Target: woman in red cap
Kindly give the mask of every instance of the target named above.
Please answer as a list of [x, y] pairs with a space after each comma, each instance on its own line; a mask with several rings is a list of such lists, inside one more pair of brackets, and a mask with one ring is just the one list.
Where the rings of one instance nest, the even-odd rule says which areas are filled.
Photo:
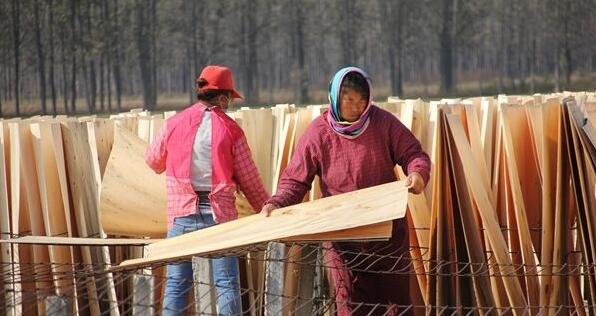
[[[164, 126], [154, 141], [148, 148], [146, 154], [146, 162], [157, 174], [166, 171], [168, 203], [168, 238], [177, 236], [238, 218], [238, 213], [235, 207], [235, 192], [239, 189], [245, 194], [253, 209], [259, 210], [269, 197], [257, 170], [244, 134], [238, 124], [224, 113], [233, 98], [242, 98], [234, 88], [231, 71], [227, 67], [217, 66], [206, 66], [196, 81], [196, 86], [198, 102], [167, 120]], [[229, 315], [241, 315], [238, 263], [237, 257], [212, 258], [213, 276], [217, 292], [218, 314]], [[163, 315], [177, 315], [186, 314], [187, 294], [192, 289], [193, 279], [191, 262], [182, 262], [168, 265], [163, 310]]]

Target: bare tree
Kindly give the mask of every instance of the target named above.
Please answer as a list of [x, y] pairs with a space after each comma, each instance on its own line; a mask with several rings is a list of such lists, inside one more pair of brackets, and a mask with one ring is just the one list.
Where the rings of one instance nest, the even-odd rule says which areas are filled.
[[403, 18], [402, 1], [396, 1], [380, 0], [378, 1], [381, 20], [380, 20], [382, 31], [384, 35], [387, 58], [389, 65], [391, 88], [392, 95], [403, 96], [402, 67], [402, 36], [404, 19]]
[[113, 6], [113, 10], [112, 15], [110, 20], [113, 21], [112, 28], [110, 34], [112, 34], [110, 40], [111, 54], [113, 62], [113, 68], [112, 72], [115, 86], [117, 111], [121, 111], [122, 107], [122, 80], [121, 69], [120, 64], [122, 56], [121, 49], [120, 22], [120, 16], [118, 12], [119, 8], [119, 4], [118, 0], [114, 0]]
[[41, 31], [41, 26], [42, 20], [39, 13], [40, 9], [40, 0], [35, 0], [34, 3], [35, 32], [35, 39], [37, 55], [40, 95], [39, 95], [43, 114], [47, 114], [46, 95], [46, 87], [45, 64], [45, 59], [43, 46], [42, 42]]
[[71, 87], [70, 91], [71, 101], [71, 106], [70, 113], [76, 113], [77, 84], [76, 86], [77, 72], [77, 44], [76, 46], [77, 36], [76, 19], [77, 9], [76, 0], [70, 0], [70, 29], [71, 33], [70, 44], [71, 52], [70, 50], [71, 58]]
[[306, 72], [305, 49], [304, 19], [303, 4], [296, 1], [291, 1], [291, 7], [292, 17], [291, 24], [293, 27], [292, 37], [294, 45], [293, 45], [296, 56], [296, 67], [298, 83], [296, 86], [295, 98], [297, 103], [302, 104], [306, 103], [308, 99], [308, 81]]
[[588, 79], [596, 68], [596, 8], [596, 0], [421, 0], [380, 0], [369, 2], [350, 0], [244, 0], [240, 1], [218, 0], [60, 0], [0, 1], [0, 89], [4, 115], [23, 114], [23, 100], [40, 100], [38, 109], [27, 108], [27, 114], [44, 111], [44, 107], [51, 101], [50, 113], [66, 112], [121, 111], [125, 98], [142, 96], [147, 109], [156, 109], [158, 97], [166, 94], [176, 100], [171, 106], [177, 106], [180, 94], [184, 95], [183, 102], [194, 100], [193, 79], [206, 64], [223, 64], [232, 68], [236, 82], [249, 104], [281, 102], [314, 103], [325, 102], [327, 82], [334, 71], [347, 64], [364, 67], [375, 81], [377, 99], [382, 99], [389, 94], [405, 97], [440, 97], [457, 93], [462, 95], [481, 94], [544, 92], [555, 89], [596, 89], [596, 85]]
[[240, 55], [239, 53], [242, 69], [242, 74], [245, 90], [244, 88], [245, 98], [248, 103], [253, 103], [257, 101], [259, 93], [258, 88], [258, 81], [257, 47], [257, 21], [256, 12], [258, 9], [258, 2], [249, 0], [242, 1], [240, 13], [241, 15], [241, 36]]
[[49, 17], [48, 21], [49, 37], [49, 75], [50, 91], [52, 103], [52, 111], [53, 115], [57, 115], [57, 97], [55, 81], [55, 77], [54, 68], [55, 64], [54, 47], [54, 8], [53, 10], [54, 0], [48, 0]]
[[143, 108], [149, 110], [155, 109], [156, 101], [156, 88], [154, 78], [153, 59], [152, 38], [155, 34], [152, 30], [151, 24], [157, 22], [151, 20], [152, 16], [151, 11], [147, 7], [145, 1], [139, 0], [135, 0], [135, 38], [137, 49], [139, 56], [139, 63], [141, 74], [143, 97]]
[[453, 44], [454, 40], [453, 35], [453, 30], [455, 22], [454, 18], [456, 15], [456, 8], [455, 4], [457, 0], [442, 0], [442, 20], [439, 38], [440, 44], [440, 74], [441, 78], [440, 83], [440, 88], [443, 93], [447, 94], [452, 92], [454, 86], [453, 65], [453, 50], [454, 52]]
[[15, 107], [16, 115], [19, 116], [20, 114], [20, 45], [21, 41], [20, 26], [20, 1], [16, 0], [12, 0], [12, 18], [13, 40], [14, 66], [14, 89]]

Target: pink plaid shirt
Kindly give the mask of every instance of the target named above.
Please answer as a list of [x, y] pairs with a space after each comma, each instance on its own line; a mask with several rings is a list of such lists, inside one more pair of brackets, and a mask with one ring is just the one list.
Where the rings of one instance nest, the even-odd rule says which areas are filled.
[[172, 226], [174, 218], [189, 215], [195, 213], [198, 202], [198, 197], [193, 188], [191, 182], [192, 147], [196, 133], [204, 112], [208, 110], [212, 111], [212, 191], [209, 196], [213, 211], [215, 221], [220, 223], [234, 220], [239, 216], [235, 205], [235, 192], [239, 189], [244, 193], [254, 210], [259, 211], [269, 196], [258, 173], [255, 163], [252, 159], [251, 152], [243, 132], [239, 126], [218, 107], [208, 108], [206, 103], [198, 102], [168, 120], [152, 143], [148, 147], [146, 153], [146, 162], [157, 174], [166, 171], [166, 179], [168, 202], [168, 229]]

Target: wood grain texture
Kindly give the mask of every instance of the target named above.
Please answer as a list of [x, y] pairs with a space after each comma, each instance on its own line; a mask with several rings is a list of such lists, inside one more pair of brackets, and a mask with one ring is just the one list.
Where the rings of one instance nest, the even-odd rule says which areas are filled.
[[[65, 210], [69, 210], [68, 206], [63, 204], [68, 202], [68, 192], [61, 190], [60, 178], [66, 175], [60, 175], [59, 171], [64, 170], [64, 165], [58, 167], [58, 163], [64, 163], [62, 140], [59, 123], [40, 122], [31, 124], [30, 128], [33, 139], [33, 146], [38, 175], [39, 192], [45, 232], [47, 236], [69, 236], [67, 221], [67, 215]], [[49, 245], [49, 256], [52, 263], [53, 279], [57, 295], [66, 295], [74, 298], [71, 302], [76, 302], [75, 284], [72, 276], [73, 270], [72, 266], [73, 262], [70, 248]]]
[[[525, 117], [525, 113], [523, 109], [506, 106], [501, 109], [503, 126], [503, 142], [505, 146], [505, 153], [508, 173], [508, 177], [512, 195], [520, 247], [523, 261], [527, 296], [530, 306], [539, 306], [539, 282], [537, 274], [537, 260], [534, 253], [534, 243], [531, 237], [530, 230], [529, 218], [536, 220], [537, 215], [541, 215], [536, 211], [530, 212], [531, 206], [540, 201], [540, 193], [538, 196], [530, 195], [528, 188], [524, 193], [522, 189], [524, 181], [527, 189], [529, 179], [527, 173], [525, 177], [520, 175], [520, 170], [532, 167], [527, 165], [522, 166], [518, 163], [521, 161], [519, 147], [515, 150], [513, 134], [519, 140], [521, 135], [528, 137], [528, 133], [522, 132], [525, 122], [524, 118], [520, 122], [522, 126], [514, 125], [511, 121], [515, 115]], [[526, 142], [524, 157], [532, 157], [534, 146], [527, 146]], [[538, 185], [538, 194], [540, 184], [534, 183], [534, 188]], [[538, 311], [533, 309], [532, 314]], [[537, 181], [536, 176], [533, 181]]]
[[102, 184], [102, 193], [100, 199], [100, 214], [102, 226], [106, 233], [123, 236], [135, 236], [160, 238], [165, 236], [167, 227], [165, 174], [157, 175], [145, 164], [144, 154], [148, 144], [126, 129], [116, 126], [114, 144], [107, 165]]
[[269, 217], [258, 214], [173, 238], [148, 246], [148, 258], [143, 259], [124, 261], [118, 268], [123, 268], [188, 257], [195, 255], [207, 254], [253, 244], [307, 234], [323, 233], [378, 223], [405, 216], [407, 200], [407, 189], [403, 181], [382, 185], [283, 208], [273, 211]]
[[[501, 233], [496, 214], [490, 202], [489, 193], [483, 190], [482, 180], [474, 170], [478, 170], [477, 164], [473, 158], [470, 146], [465, 141], [465, 136], [462, 124], [455, 116], [447, 115], [446, 118], [455, 146], [462, 161], [463, 165], [468, 166], [464, 171], [468, 188], [471, 191], [475, 201], [478, 205], [478, 209], [483, 223], [483, 227], [487, 230], [488, 238], [497, 261], [501, 266], [501, 272], [506, 276], [503, 280], [509, 300], [513, 306], [524, 308], [527, 304], [519, 280], [510, 276], [515, 276], [515, 269], [511, 264], [511, 260], [507, 252], [507, 246]], [[519, 315], [523, 314], [523, 310], [513, 310], [514, 314]]]

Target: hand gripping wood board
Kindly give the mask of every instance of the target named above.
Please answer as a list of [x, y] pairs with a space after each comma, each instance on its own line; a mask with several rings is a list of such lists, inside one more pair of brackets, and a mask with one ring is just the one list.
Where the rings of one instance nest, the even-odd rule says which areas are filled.
[[274, 210], [269, 218], [260, 214], [254, 215], [194, 232], [153, 244], [147, 247], [148, 253], [147, 258], [124, 261], [117, 269], [128, 268], [160, 262], [185, 258], [196, 255], [203, 255], [263, 242], [291, 238], [302, 235], [310, 235], [335, 231], [379, 223], [398, 218], [402, 218], [405, 214], [407, 202], [407, 190], [404, 180], [390, 183]]

